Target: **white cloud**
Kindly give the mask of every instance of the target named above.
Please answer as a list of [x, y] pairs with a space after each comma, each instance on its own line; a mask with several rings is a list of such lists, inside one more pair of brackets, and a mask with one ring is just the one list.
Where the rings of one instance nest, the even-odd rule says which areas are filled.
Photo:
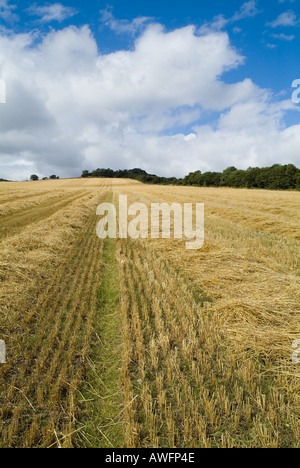
[[34, 16], [40, 17], [40, 21], [45, 23], [55, 21], [61, 22], [68, 18], [72, 17], [78, 13], [74, 8], [66, 7], [59, 3], [54, 3], [56, 4], [52, 4], [41, 6], [36, 5], [38, 4], [34, 4], [27, 9], [28, 13]]
[[147, 17], [142, 17], [142, 16], [135, 18], [131, 21], [122, 19], [120, 20], [116, 19], [113, 14], [113, 7], [108, 5], [105, 9], [100, 11], [100, 20], [104, 25], [108, 27], [113, 31], [118, 34], [126, 34], [135, 35], [139, 32], [144, 29], [147, 24], [148, 23], [153, 20], [153, 18]]
[[[211, 32], [198, 36], [193, 26], [166, 32], [161, 25], [151, 25], [138, 37], [132, 50], [124, 50], [104, 55], [99, 53], [95, 39], [87, 26], [81, 28], [69, 27], [59, 31], [52, 31], [39, 41], [31, 34], [0, 36], [0, 54], [1, 74], [7, 84], [7, 104], [0, 106], [0, 178], [24, 178], [35, 172], [43, 176], [54, 172], [62, 177], [79, 175], [81, 170], [109, 166], [115, 169], [138, 166], [159, 174], [181, 176], [192, 170], [220, 170], [230, 165], [242, 167], [280, 162], [299, 162], [300, 125], [285, 129], [282, 123], [284, 113], [292, 107], [291, 101], [276, 101], [270, 92], [259, 88], [249, 79], [227, 85], [222, 78], [225, 72], [244, 64], [244, 58], [231, 45], [227, 33]], [[213, 123], [209, 124], [208, 115], [213, 116]], [[180, 128], [187, 128], [185, 135]]]
[[[254, 18], [258, 14], [263, 12], [257, 8], [257, 0], [251, 0], [241, 5], [241, 9], [234, 13], [234, 15], [230, 18], [226, 19], [222, 14], [215, 16], [212, 21], [204, 24], [200, 29], [200, 33], [206, 34], [210, 31], [219, 31], [229, 25], [244, 19], [250, 18]], [[242, 29], [235, 27], [233, 32], [240, 32]]]
[[282, 33], [280, 34], [273, 34], [271, 35], [273, 38], [282, 40], [290, 42], [294, 40], [295, 38], [295, 36], [293, 35], [287, 35]]
[[10, 4], [9, 0], [0, 0], [0, 18], [8, 22], [18, 21], [19, 17], [14, 12], [17, 8], [17, 6], [15, 5]]
[[268, 48], [272, 50], [272, 49], [276, 49], [277, 47], [277, 45], [269, 43], [267, 43], [266, 46]]
[[255, 0], [250, 0], [242, 5], [239, 11], [237, 11], [234, 15], [231, 20], [233, 22], [248, 18], [252, 18], [256, 16], [257, 14], [261, 12], [257, 7], [257, 1]]
[[283, 13], [278, 16], [277, 19], [270, 23], [268, 23], [268, 25], [274, 28], [279, 27], [289, 27], [296, 26], [300, 22], [293, 10], [289, 10], [289, 11]]

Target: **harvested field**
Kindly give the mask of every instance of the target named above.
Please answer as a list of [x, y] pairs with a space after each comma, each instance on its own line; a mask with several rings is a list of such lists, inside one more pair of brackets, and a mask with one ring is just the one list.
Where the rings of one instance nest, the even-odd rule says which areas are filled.
[[[27, 183], [6, 183], [0, 186], [0, 339], [7, 341], [7, 365], [0, 365], [0, 447], [300, 447], [300, 367], [292, 361], [292, 343], [300, 338], [299, 247], [300, 243], [299, 192], [151, 186], [127, 180], [91, 179], [76, 179]], [[96, 235], [96, 206], [102, 202], [117, 201], [120, 194], [128, 196], [129, 202], [205, 203], [205, 245], [200, 251], [186, 251], [184, 240], [100, 240]]]

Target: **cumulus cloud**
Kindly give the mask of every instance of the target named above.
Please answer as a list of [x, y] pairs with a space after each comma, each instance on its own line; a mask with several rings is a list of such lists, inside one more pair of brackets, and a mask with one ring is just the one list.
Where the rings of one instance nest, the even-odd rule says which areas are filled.
[[53, 30], [38, 41], [33, 34], [13, 34], [0, 36], [0, 74], [7, 84], [7, 104], [0, 106], [0, 177], [21, 179], [33, 173], [44, 175], [57, 172], [61, 177], [80, 175], [81, 170], [109, 166], [114, 169], [138, 166], [159, 174], [181, 176], [192, 170], [220, 170], [230, 165], [246, 168], [250, 165], [261, 165], [277, 162], [296, 162], [300, 140], [300, 125], [286, 129], [282, 124], [283, 114], [293, 106], [289, 100], [276, 102], [270, 91], [258, 88], [250, 79], [229, 84], [224, 81], [227, 72], [241, 66], [245, 60], [231, 44], [227, 33], [211, 31], [201, 35], [191, 26], [168, 32], [160, 25], [151, 24], [136, 40], [134, 48], [102, 55], [88, 26], [78, 28], [73, 26], [57, 31]]
[[54, 21], [61, 22], [68, 18], [72, 17], [78, 13], [74, 8], [66, 7], [59, 3], [54, 3], [56, 4], [52, 4], [41, 6], [35, 4], [31, 5], [27, 10], [29, 14], [39, 17], [40, 22], [46, 23]]

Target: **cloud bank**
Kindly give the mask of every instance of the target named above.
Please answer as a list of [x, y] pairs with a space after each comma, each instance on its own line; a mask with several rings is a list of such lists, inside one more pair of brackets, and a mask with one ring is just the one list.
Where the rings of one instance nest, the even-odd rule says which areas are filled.
[[34, 173], [41, 175], [57, 174], [63, 177], [80, 175], [81, 170], [101, 167], [122, 168], [141, 167], [148, 171], [167, 176], [181, 176], [193, 170], [221, 170], [230, 165], [246, 168], [250, 166], [292, 162], [299, 165], [300, 125], [285, 128], [283, 121], [284, 113], [293, 107], [291, 100], [276, 101], [271, 92], [258, 87], [250, 79], [230, 84], [226, 83], [226, 72], [241, 67], [245, 60], [231, 44], [227, 32], [210, 31], [200, 34], [193, 25], [166, 33], [162, 25], [151, 24], [139, 35], [132, 50], [124, 50], [104, 55], [99, 52], [96, 41], [88, 26], [78, 28], [73, 26], [58, 31], [52, 30], [42, 38], [37, 33], [0, 35], [0, 77], [6, 80], [7, 103], [0, 106], [0, 178], [23, 179]]

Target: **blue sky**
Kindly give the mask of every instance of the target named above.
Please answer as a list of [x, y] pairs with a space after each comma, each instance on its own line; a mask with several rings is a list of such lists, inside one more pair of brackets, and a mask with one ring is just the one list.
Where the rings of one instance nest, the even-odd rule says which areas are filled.
[[[299, 165], [300, 117], [299, 106], [291, 103], [292, 81], [300, 77], [299, 55], [300, 45], [300, 0], [200, 1], [153, 0], [140, 2], [132, 0], [39, 2], [0, 0], [0, 78], [6, 81], [8, 102], [0, 107], [0, 177], [24, 179], [29, 170], [46, 176], [48, 171], [59, 172], [61, 176], [75, 176], [83, 169], [110, 165], [115, 169], [139, 165], [152, 172], [180, 176], [191, 170], [221, 170], [232, 164], [245, 168], [251, 165], [265, 165], [277, 162], [292, 162]], [[18, 99], [20, 113], [16, 119]], [[44, 135], [45, 145], [39, 140]], [[30, 101], [33, 109], [28, 111]]]

